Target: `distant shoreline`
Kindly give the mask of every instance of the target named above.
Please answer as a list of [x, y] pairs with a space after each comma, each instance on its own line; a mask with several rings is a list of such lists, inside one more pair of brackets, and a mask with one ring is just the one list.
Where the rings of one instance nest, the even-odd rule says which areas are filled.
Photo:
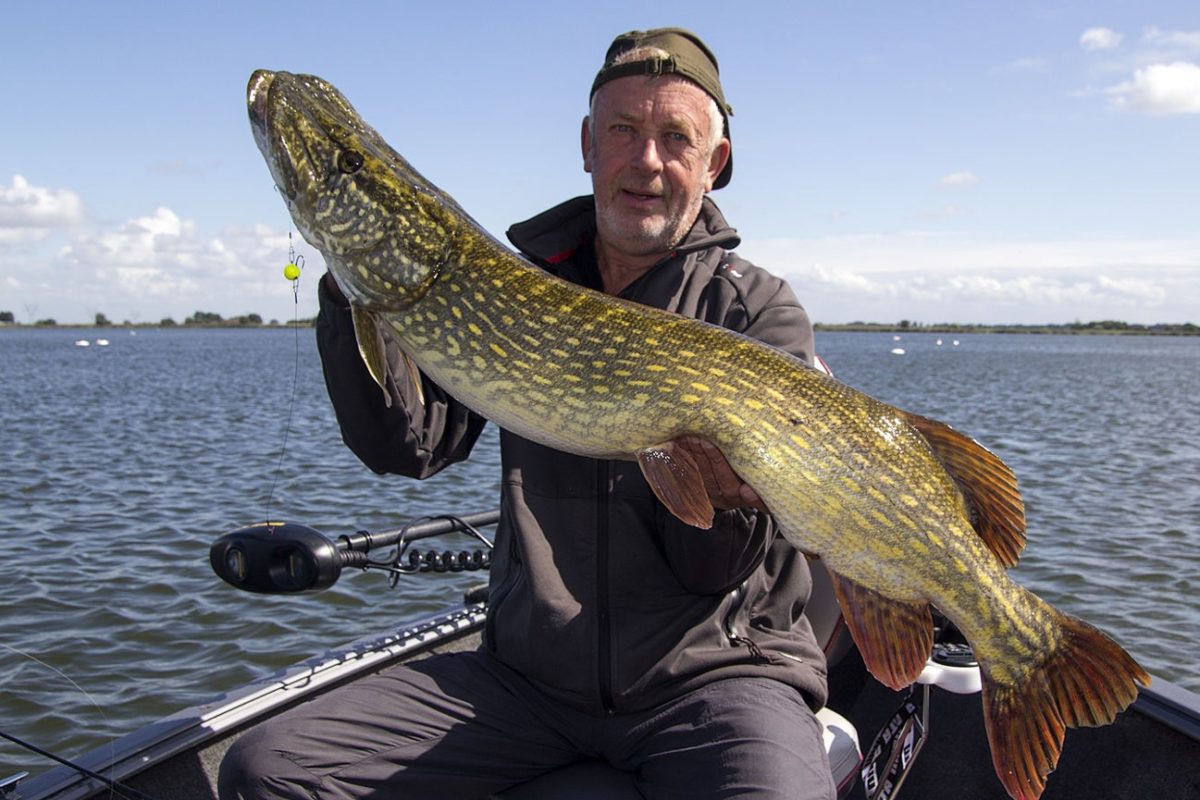
[[842, 324], [814, 323], [814, 330], [826, 332], [922, 333], [939, 334], [959, 333], [1094, 335], [1200, 336], [1200, 326], [1192, 323], [1147, 325], [1114, 321], [1059, 324], [970, 324], [948, 323], [927, 324], [899, 323], [873, 323], [857, 322]]
[[315, 318], [296, 320], [289, 320], [282, 322], [273, 321], [265, 323], [243, 323], [232, 319], [210, 323], [179, 323], [173, 324], [151, 323], [137, 323], [98, 325], [91, 323], [14, 323], [0, 322], [0, 331], [8, 329], [37, 330], [77, 330], [81, 329], [111, 331], [131, 330], [202, 330], [225, 329], [253, 330], [257, 329], [268, 330], [284, 330], [297, 327], [306, 328], [315, 326]]
[[[1200, 336], [1200, 326], [1193, 323], [1148, 325], [1115, 321], [1057, 324], [971, 324], [949, 323], [923, 324], [905, 322], [895, 323], [873, 323], [863, 322], [841, 323], [814, 323], [814, 329], [819, 332], [889, 333], [898, 334], [1035, 334], [1092, 335]], [[281, 322], [257, 323], [244, 322], [233, 319], [200, 323], [180, 323], [169, 325], [158, 323], [136, 323], [101, 325], [81, 323], [24, 323], [0, 322], [0, 330], [76, 330], [80, 329], [118, 331], [123, 330], [178, 330], [249, 329], [284, 330], [299, 327], [307, 328], [315, 326], [315, 318]]]

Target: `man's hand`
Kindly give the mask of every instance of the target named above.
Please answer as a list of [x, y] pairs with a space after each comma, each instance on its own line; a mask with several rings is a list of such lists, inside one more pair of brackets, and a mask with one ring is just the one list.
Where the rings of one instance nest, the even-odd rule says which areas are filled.
[[688, 451], [696, 462], [703, 477], [706, 491], [714, 508], [720, 511], [743, 507], [752, 507], [765, 512], [769, 511], [758, 494], [736, 474], [719, 449], [711, 442], [701, 437], [693, 436], [686, 436], [675, 440], [676, 445]]

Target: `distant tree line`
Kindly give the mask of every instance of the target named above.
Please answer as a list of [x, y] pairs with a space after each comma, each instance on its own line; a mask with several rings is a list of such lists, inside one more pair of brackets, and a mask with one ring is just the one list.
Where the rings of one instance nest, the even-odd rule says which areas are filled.
[[1172, 324], [1142, 324], [1111, 320], [1057, 324], [974, 324], [952, 323], [924, 323], [901, 319], [898, 323], [869, 323], [859, 321], [841, 324], [815, 323], [814, 329], [827, 331], [876, 332], [945, 333], [1021, 333], [1044, 334], [1123, 334], [1200, 336], [1200, 325], [1192, 323]]
[[[255, 327], [264, 326], [263, 318], [257, 313], [225, 318], [215, 312], [197, 311], [180, 323], [169, 317], [163, 318], [157, 323], [134, 323], [127, 321], [120, 323], [119, 327]], [[96, 313], [91, 327], [118, 327], [103, 313]], [[16, 325], [15, 315], [10, 311], [0, 311], [0, 325]], [[314, 317], [297, 321], [288, 320], [281, 323], [288, 326], [295, 324], [310, 326], [316, 323]], [[54, 318], [38, 320], [32, 324], [38, 327], [54, 327], [58, 325]], [[265, 325], [273, 327], [281, 325], [280, 321], [273, 319]]]

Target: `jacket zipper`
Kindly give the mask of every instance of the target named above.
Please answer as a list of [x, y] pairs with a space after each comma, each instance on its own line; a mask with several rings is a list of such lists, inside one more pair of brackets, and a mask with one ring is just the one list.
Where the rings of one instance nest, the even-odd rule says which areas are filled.
[[609, 522], [608, 489], [610, 466], [607, 461], [597, 461], [597, 512], [596, 561], [597, 569], [596, 584], [597, 602], [598, 670], [599, 694], [602, 707], [606, 714], [611, 715], [615, 712], [612, 687], [611, 642], [611, 622], [609, 588]]
[[730, 606], [724, 618], [723, 625], [726, 635], [730, 642], [736, 646], [745, 646], [754, 660], [769, 663], [773, 661], [771, 655], [763, 651], [759, 645], [747, 636], [741, 635], [737, 630], [734, 620], [746, 600], [749, 578], [730, 593]]

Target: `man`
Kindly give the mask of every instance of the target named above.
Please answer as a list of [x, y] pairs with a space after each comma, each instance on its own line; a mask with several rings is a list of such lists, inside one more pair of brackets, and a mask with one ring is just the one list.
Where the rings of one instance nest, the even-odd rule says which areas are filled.
[[[603, 462], [557, 452], [502, 430], [502, 521], [497, 529], [484, 648], [392, 669], [295, 710], [240, 740], [222, 766], [222, 797], [484, 797], [582, 759], [599, 758], [630, 774], [638, 792], [649, 798], [833, 798], [834, 789], [814, 712], [826, 699], [824, 658], [802, 613], [811, 584], [805, 559], [780, 538], [771, 517], [711, 444], [691, 437], [680, 442], [700, 460], [716, 513], [711, 530], [692, 529], [671, 515], [656, 499], [633, 462]], [[706, 193], [727, 184], [733, 171], [728, 116], [715, 57], [695, 35], [677, 28], [621, 35], [614, 41], [592, 87], [591, 112], [580, 130], [584, 167], [592, 176], [594, 195], [569, 201], [510, 229], [509, 238], [527, 257], [565, 280], [732, 328], [812, 361], [812, 325], [786, 284], [728, 251], [740, 241]], [[423, 478], [468, 455], [485, 422], [424, 378], [418, 395], [400, 353], [392, 347], [389, 407], [359, 361], [345, 300], [328, 274], [322, 282], [318, 340], [329, 390], [346, 442], [371, 469]]]

